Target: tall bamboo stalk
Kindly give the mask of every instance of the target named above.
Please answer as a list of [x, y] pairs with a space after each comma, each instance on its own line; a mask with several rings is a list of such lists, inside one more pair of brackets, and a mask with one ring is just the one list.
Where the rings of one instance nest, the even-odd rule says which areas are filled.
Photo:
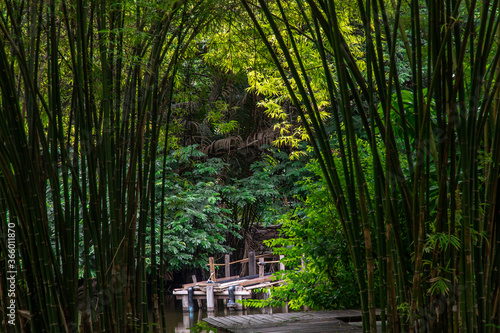
[[[297, 1], [288, 5], [299, 9], [303, 26], [292, 26], [285, 7], [279, 2], [275, 5], [263, 0], [257, 4], [243, 0], [242, 4], [252, 20], [282, 77], [290, 98], [297, 108], [316, 152], [348, 241], [360, 288], [364, 331], [375, 331], [375, 308], [382, 309], [383, 331], [479, 331], [492, 332], [498, 329], [500, 320], [498, 303], [499, 285], [498, 278], [498, 231], [493, 218], [498, 214], [498, 113], [498, 103], [494, 102], [499, 90], [498, 62], [500, 54], [497, 44], [499, 28], [498, 1], [411, 1], [407, 7], [402, 1], [359, 1], [355, 4], [362, 26], [359, 30], [364, 37], [365, 57], [363, 70], [353, 59], [345, 34], [339, 24], [341, 15], [334, 1]], [[315, 100], [315, 93], [308, 84], [308, 72], [302, 64], [304, 58], [295, 44], [301, 37], [298, 31], [303, 32], [323, 61], [324, 77], [330, 93], [331, 115], [337, 127], [337, 141], [340, 151], [338, 164], [333, 159]], [[357, 150], [358, 140], [366, 140], [370, 143], [375, 184], [373, 194], [368, 192], [364, 184], [363, 170]], [[411, 70], [411, 86], [400, 81], [396, 45], [397, 39], [404, 39], [408, 66]], [[351, 127], [355, 117], [361, 118], [368, 139], [364, 139]], [[374, 280], [379, 280], [379, 303], [374, 302]], [[341, 168], [346, 180], [339, 183], [336, 164]], [[485, 295], [496, 295], [493, 303], [486, 301]], [[403, 21], [403, 11], [411, 14], [411, 19]], [[397, 138], [394, 130], [397, 126], [404, 138]], [[271, 36], [278, 44], [269, 43]], [[407, 91], [414, 96], [409, 101]]]
[[[145, 255], [146, 245], [152, 249], [153, 300], [158, 298], [158, 261], [155, 236], [146, 244], [146, 227], [150, 226], [154, 234], [157, 213], [163, 218], [164, 210], [155, 211], [156, 162], [161, 134], [168, 143], [168, 118], [164, 112], [171, 103], [175, 72], [190, 43], [213, 17], [206, 10], [206, 1], [182, 1], [153, 4], [137, 2], [133, 4], [117, 1], [32, 1], [26, 9], [19, 1], [7, 0], [0, 5], [2, 12], [0, 23], [0, 78], [2, 116], [0, 122], [0, 226], [3, 235], [10, 223], [16, 224], [18, 281], [25, 281], [25, 285], [17, 284], [17, 309], [30, 311], [29, 326], [32, 332], [65, 331], [94, 331], [123, 332], [157, 330], [149, 317]], [[2, 274], [2, 296], [6, 290], [4, 284], [6, 243], [0, 246]], [[80, 301], [77, 296], [79, 269], [84, 280]], [[16, 326], [4, 326], [5, 331], [21, 331], [18, 317]], [[153, 319], [158, 323], [162, 309], [156, 307]], [[2, 313], [7, 310], [2, 302]]]

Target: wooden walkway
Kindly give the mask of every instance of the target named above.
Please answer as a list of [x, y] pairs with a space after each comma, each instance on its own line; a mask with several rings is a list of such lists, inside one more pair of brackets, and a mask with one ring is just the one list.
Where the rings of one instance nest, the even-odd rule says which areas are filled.
[[269, 333], [290, 332], [311, 333], [334, 332], [362, 332], [361, 328], [349, 324], [345, 321], [357, 321], [361, 320], [361, 311], [351, 310], [344, 311], [326, 311], [300, 312], [269, 314], [245, 315], [238, 316], [210, 317], [203, 319], [208, 324], [218, 329], [218, 332], [247, 333]]

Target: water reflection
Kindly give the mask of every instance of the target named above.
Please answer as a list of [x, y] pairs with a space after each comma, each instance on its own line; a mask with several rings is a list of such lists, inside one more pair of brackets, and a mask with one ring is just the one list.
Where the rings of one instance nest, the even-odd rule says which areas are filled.
[[204, 318], [213, 316], [217, 317], [224, 316], [240, 315], [270, 313], [279, 313], [288, 312], [286, 308], [247, 308], [242, 311], [230, 310], [219, 300], [218, 305], [213, 313], [207, 313], [205, 309], [199, 309], [197, 304], [195, 304], [195, 311], [184, 313], [182, 310], [182, 305], [180, 300], [175, 300], [175, 296], [171, 295], [167, 295], [165, 300], [166, 304], [165, 318], [166, 320], [166, 333], [186, 333], [190, 332], [189, 327], [191, 327]]

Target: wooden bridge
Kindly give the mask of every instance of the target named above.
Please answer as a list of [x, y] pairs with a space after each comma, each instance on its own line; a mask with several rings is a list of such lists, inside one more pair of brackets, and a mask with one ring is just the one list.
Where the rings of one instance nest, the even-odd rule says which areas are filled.
[[[177, 299], [182, 299], [182, 303], [183, 311], [193, 311], [195, 299], [200, 307], [204, 299], [206, 302], [206, 307], [208, 312], [212, 312], [219, 299], [223, 300], [224, 304], [237, 310], [243, 310], [242, 305], [237, 301], [248, 298], [252, 298], [254, 289], [261, 288], [267, 288], [282, 282], [283, 281], [272, 281], [272, 277], [270, 273], [265, 274], [265, 265], [274, 264], [279, 264], [279, 269], [284, 271], [284, 265], [277, 261], [265, 261], [267, 259], [275, 257], [271, 254], [257, 255], [253, 252], [249, 252], [249, 258], [230, 262], [230, 255], [225, 255], [225, 264], [216, 264], [213, 257], [209, 257], [209, 263], [210, 277], [207, 281], [197, 282], [196, 278], [193, 274], [193, 283], [185, 284], [180, 288], [174, 290], [173, 293]], [[248, 263], [249, 275], [244, 277], [236, 276], [230, 276], [230, 266], [234, 264], [243, 263]], [[217, 278], [217, 274], [216, 267], [224, 266], [225, 278]], [[257, 272], [257, 264], [258, 266], [258, 275]]]
[[281, 313], [273, 314], [237, 315], [230, 316], [218, 317], [210, 317], [202, 319], [211, 326], [217, 328], [217, 332], [244, 333], [260, 332], [279, 333], [288, 333], [292, 332], [299, 333], [347, 332], [354, 333], [359, 333], [363, 332], [361, 325], [361, 311], [355, 310], [341, 310], [337, 311], [322, 311]]

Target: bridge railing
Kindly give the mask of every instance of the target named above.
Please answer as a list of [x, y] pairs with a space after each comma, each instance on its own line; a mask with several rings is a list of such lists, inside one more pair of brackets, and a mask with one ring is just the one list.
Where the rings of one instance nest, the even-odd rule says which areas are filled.
[[209, 257], [209, 263], [208, 263], [210, 275], [209, 280], [216, 282], [218, 278], [217, 273], [217, 269], [222, 268], [224, 269], [224, 279], [231, 278], [231, 265], [236, 264], [241, 264], [248, 263], [248, 276], [257, 275], [257, 266], [258, 268], [258, 273], [260, 277], [263, 277], [265, 272], [265, 265], [274, 264], [278, 264], [279, 270], [285, 270], [285, 265], [280, 261], [284, 256], [280, 255], [280, 260], [265, 261], [270, 258], [274, 259], [275, 255], [271, 254], [266, 254], [256, 255], [254, 251], [249, 251], [248, 258], [238, 260], [231, 262], [229, 254], [225, 254], [224, 263], [215, 263], [215, 257]]

